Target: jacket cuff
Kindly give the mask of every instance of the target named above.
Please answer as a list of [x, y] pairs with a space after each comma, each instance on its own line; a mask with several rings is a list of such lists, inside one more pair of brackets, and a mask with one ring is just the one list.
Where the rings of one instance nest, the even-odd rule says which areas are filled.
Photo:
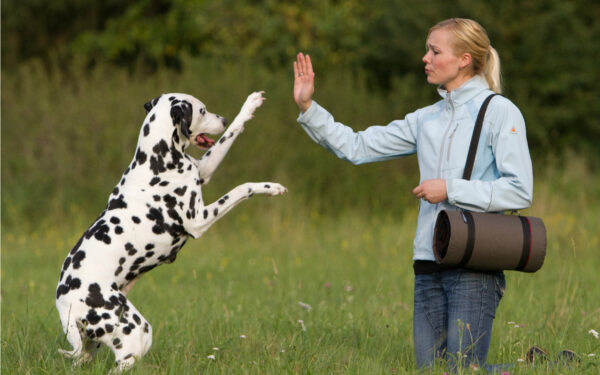
[[312, 118], [317, 110], [318, 104], [313, 99], [311, 105], [305, 112], [300, 112], [299, 117], [298, 115], [297, 121], [301, 123], [309, 123]]
[[456, 201], [455, 184], [456, 179], [447, 179], [446, 182], [446, 190], [448, 203], [452, 205], [456, 205]]

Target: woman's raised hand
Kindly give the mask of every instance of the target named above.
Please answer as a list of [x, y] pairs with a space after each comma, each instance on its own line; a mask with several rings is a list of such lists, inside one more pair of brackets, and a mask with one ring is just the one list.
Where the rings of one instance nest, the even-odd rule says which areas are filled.
[[309, 54], [305, 56], [303, 53], [298, 53], [297, 60], [293, 62], [294, 72], [294, 99], [301, 111], [304, 112], [312, 105], [312, 96], [314, 92], [314, 74]]

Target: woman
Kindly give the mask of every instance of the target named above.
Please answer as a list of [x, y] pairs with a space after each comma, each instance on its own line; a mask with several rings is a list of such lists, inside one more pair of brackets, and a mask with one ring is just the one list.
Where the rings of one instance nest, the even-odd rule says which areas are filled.
[[392, 159], [417, 153], [421, 182], [413, 191], [420, 203], [413, 257], [415, 278], [414, 297], [413, 336], [417, 367], [431, 366], [436, 360], [446, 360], [455, 366], [460, 358], [462, 366], [485, 364], [490, 342], [493, 321], [496, 309], [505, 289], [505, 280], [503, 272], [485, 273], [458, 268], [449, 269], [436, 264], [431, 245], [436, 215], [443, 209], [463, 208], [471, 211], [488, 212], [522, 209], [531, 205], [533, 186], [532, 167], [526, 137], [524, 120], [518, 108], [506, 98], [499, 96], [493, 98], [487, 110], [471, 180], [461, 180], [476, 117], [484, 99], [494, 92], [501, 93], [499, 56], [491, 46], [486, 31], [474, 20], [452, 18], [439, 23], [430, 29], [426, 42], [426, 53], [423, 58], [428, 83], [436, 85], [443, 100], [409, 114], [402, 120], [394, 120], [386, 126], [372, 126], [359, 133], [334, 120], [333, 116], [312, 99], [314, 91], [314, 74], [310, 58], [300, 53], [294, 63], [294, 98], [301, 111], [298, 121], [312, 139], [341, 158], [356, 164]]

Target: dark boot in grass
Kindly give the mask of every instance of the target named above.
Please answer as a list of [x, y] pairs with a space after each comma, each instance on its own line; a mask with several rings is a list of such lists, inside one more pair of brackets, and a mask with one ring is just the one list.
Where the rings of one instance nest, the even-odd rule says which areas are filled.
[[579, 356], [573, 351], [569, 349], [565, 349], [560, 352], [557, 357], [556, 364], [559, 366], [567, 366], [573, 364], [577, 365], [580, 361], [580, 360]]
[[532, 346], [528, 351], [526, 357], [526, 362], [530, 364], [538, 364], [547, 362], [549, 360], [549, 356], [547, 352], [543, 349], [537, 346]]

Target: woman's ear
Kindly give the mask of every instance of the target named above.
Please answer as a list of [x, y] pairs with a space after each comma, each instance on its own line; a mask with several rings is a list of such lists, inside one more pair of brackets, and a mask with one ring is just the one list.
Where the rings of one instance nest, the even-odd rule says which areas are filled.
[[470, 53], [464, 53], [461, 58], [459, 67], [460, 67], [461, 70], [467, 68], [472, 62], [472, 57]]

